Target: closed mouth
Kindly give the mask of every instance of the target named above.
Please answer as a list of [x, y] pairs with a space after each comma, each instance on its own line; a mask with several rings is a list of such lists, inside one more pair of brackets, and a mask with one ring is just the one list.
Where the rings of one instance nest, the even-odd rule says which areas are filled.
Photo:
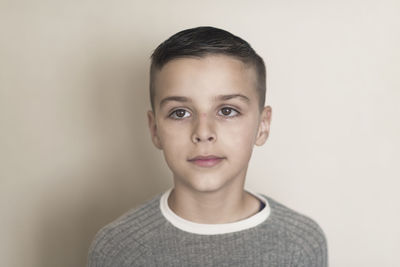
[[206, 156], [197, 156], [188, 160], [189, 162], [193, 163], [198, 166], [203, 167], [212, 167], [216, 165], [226, 158], [213, 155], [208, 155]]

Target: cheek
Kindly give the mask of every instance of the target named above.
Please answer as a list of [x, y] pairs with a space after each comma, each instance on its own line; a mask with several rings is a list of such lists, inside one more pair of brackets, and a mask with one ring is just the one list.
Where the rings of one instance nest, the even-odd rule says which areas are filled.
[[164, 125], [160, 125], [159, 130], [159, 135], [160, 141], [164, 150], [176, 150], [180, 147], [187, 145], [188, 135], [189, 128], [182, 124], [180, 125], [172, 125], [166, 124]]
[[176, 170], [181, 162], [181, 159], [187, 157], [185, 147], [189, 146], [188, 145], [186, 140], [187, 136], [186, 130], [176, 126], [172, 127], [165, 126], [160, 128], [159, 134], [160, 140], [163, 150], [164, 158], [166, 162], [170, 169]]
[[229, 126], [223, 125], [222, 124], [221, 129], [219, 136], [219, 141], [223, 142], [227, 146], [228, 146], [235, 151], [239, 150], [246, 154], [245, 151], [251, 153], [253, 146], [255, 142], [255, 138], [257, 133], [257, 125], [250, 121], [244, 121], [240, 123]]

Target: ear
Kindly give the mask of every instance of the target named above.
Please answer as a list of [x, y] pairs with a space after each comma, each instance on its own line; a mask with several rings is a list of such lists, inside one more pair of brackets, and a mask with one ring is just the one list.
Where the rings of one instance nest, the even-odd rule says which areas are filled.
[[266, 106], [261, 113], [260, 117], [260, 121], [255, 144], [258, 146], [262, 146], [266, 141], [269, 135], [271, 119], [272, 114], [272, 110], [270, 106]]
[[161, 143], [160, 139], [158, 135], [158, 131], [155, 118], [155, 115], [153, 111], [149, 110], [147, 113], [148, 121], [148, 125], [150, 132], [153, 144], [159, 149], [162, 149]]

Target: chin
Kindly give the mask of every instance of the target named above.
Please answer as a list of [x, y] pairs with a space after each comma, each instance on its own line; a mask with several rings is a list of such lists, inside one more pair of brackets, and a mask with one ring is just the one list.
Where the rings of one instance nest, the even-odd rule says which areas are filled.
[[185, 182], [186, 186], [187, 186], [192, 190], [200, 193], [210, 193], [218, 191], [224, 188], [230, 182], [227, 180], [223, 179], [210, 176], [208, 177], [202, 176], [204, 177], [194, 177], [194, 180]]
[[200, 193], [211, 193], [219, 191], [222, 187], [221, 186], [209, 185], [200, 185], [202, 186], [198, 186], [192, 187], [192, 189]]

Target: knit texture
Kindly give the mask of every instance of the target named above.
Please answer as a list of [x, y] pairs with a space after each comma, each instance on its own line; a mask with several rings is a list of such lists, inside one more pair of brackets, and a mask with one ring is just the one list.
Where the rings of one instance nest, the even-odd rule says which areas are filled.
[[264, 196], [267, 200], [271, 209], [269, 217], [263, 222], [255, 227], [240, 231], [231, 233], [212, 235], [201, 235], [182, 231], [171, 224], [162, 214], [160, 210], [160, 195], [138, 208], [127, 213], [98, 232], [90, 248], [87, 267], [163, 266], [288, 266], [321, 267], [327, 266], [327, 246], [325, 237], [320, 227], [312, 220], [282, 205], [270, 198]]

